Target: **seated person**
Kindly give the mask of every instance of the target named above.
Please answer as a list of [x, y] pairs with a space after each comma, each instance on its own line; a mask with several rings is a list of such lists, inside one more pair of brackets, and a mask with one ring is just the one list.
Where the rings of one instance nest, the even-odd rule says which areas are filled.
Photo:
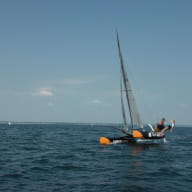
[[162, 118], [161, 122], [157, 123], [156, 127], [154, 128], [154, 132], [156, 132], [157, 134], [157, 132], [161, 134], [163, 134], [168, 130], [172, 131], [172, 129], [173, 129], [175, 124], [175, 120], [171, 120], [171, 125], [169, 125], [165, 127], [165, 118]]

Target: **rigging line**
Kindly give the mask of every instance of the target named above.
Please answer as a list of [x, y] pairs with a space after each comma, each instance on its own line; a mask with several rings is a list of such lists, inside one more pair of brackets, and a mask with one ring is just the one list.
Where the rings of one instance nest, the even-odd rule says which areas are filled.
[[110, 128], [120, 131], [129, 136], [131, 136], [133, 135], [126, 130], [121, 128], [118, 128], [114, 126], [107, 126]]
[[124, 129], [127, 129], [128, 131], [128, 126], [126, 116], [124, 105], [123, 98], [122, 92], [123, 94], [122, 89], [122, 76], [120, 79], [121, 95], [121, 104], [122, 114], [124, 125]]

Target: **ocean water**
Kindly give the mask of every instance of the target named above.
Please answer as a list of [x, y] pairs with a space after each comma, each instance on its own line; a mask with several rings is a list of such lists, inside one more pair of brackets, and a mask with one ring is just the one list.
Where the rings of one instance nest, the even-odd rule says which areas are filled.
[[117, 136], [120, 134], [115, 130], [111, 129], [104, 125], [70, 124], [14, 124], [9, 127], [7, 124], [0, 124], [0, 191], [7, 192], [24, 192], [28, 191], [33, 192], [90, 192], [150, 192], [190, 192], [192, 187], [192, 127], [176, 127], [173, 133], [167, 135], [167, 143], [163, 144], [150, 145], [142, 144], [115, 144], [107, 146], [101, 146], [99, 143], [99, 136]]

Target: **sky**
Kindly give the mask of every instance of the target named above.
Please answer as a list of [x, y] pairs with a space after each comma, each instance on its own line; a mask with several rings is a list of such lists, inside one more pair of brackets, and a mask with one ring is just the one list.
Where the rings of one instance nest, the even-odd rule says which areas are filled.
[[118, 29], [124, 59], [132, 86], [137, 105], [144, 123], [154, 123], [164, 117], [168, 120], [175, 119], [178, 124], [192, 125], [192, 90], [191, 86], [192, 78], [192, 0], [186, 0], [57, 0], [5, 0], [1, 0], [0, 6], [0, 121], [60, 122], [105, 123], [118, 123], [122, 122], [120, 98], [120, 74], [118, 53], [116, 39], [116, 29]]

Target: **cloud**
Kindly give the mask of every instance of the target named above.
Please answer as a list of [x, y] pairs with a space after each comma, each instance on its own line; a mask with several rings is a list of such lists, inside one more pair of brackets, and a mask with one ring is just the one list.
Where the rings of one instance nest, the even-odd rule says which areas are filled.
[[48, 106], [51, 107], [55, 106], [56, 105], [52, 102], [48, 102]]
[[89, 102], [91, 104], [99, 105], [103, 103], [101, 100], [95, 99]]
[[180, 103], [179, 106], [181, 109], [188, 109], [188, 105], [184, 103]]
[[88, 104], [94, 106], [108, 107], [111, 107], [112, 105], [108, 103], [106, 103], [98, 99], [94, 99], [90, 101], [89, 100]]
[[54, 96], [54, 94], [51, 89], [52, 88], [40, 88], [39, 91], [32, 93], [33, 96], [43, 96], [50, 97]]
[[61, 81], [62, 84], [69, 85], [81, 85], [86, 84], [89, 82], [85, 80], [75, 79], [68, 79]]

